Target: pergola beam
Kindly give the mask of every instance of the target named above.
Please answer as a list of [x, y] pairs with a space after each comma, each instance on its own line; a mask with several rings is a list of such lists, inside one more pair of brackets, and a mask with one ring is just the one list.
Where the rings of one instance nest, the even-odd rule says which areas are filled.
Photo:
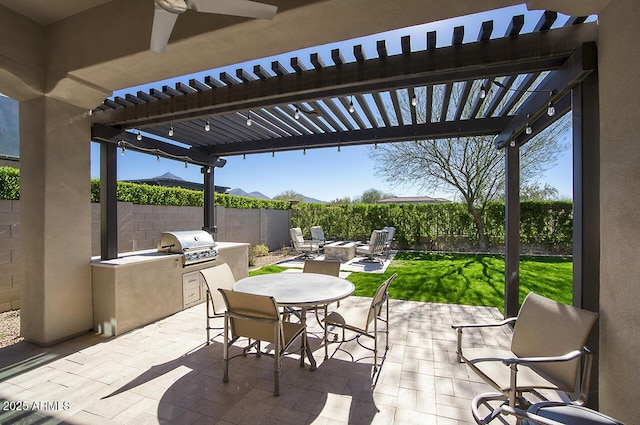
[[95, 116], [95, 122], [126, 128], [147, 126], [169, 121], [175, 122], [205, 115], [215, 115], [253, 108], [274, 106], [278, 104], [302, 102], [311, 99], [343, 96], [424, 85], [438, 84], [542, 70], [556, 69], [564, 63], [568, 55], [584, 43], [595, 39], [596, 27], [595, 23], [521, 35], [517, 37], [517, 44], [510, 37], [397, 55], [344, 64], [340, 66], [322, 67], [299, 73], [292, 73], [209, 89], [104, 111]]
[[299, 136], [283, 138], [278, 138], [212, 145], [206, 150], [209, 154], [217, 156], [226, 156], [241, 155], [248, 152], [256, 153], [273, 152], [329, 147], [338, 145], [345, 146], [351, 146], [376, 143], [381, 143], [469, 136], [480, 135], [495, 135], [509, 121], [509, 117], [493, 117], [484, 119], [470, 120], [458, 122], [450, 121], [409, 125], [395, 127], [375, 128]]

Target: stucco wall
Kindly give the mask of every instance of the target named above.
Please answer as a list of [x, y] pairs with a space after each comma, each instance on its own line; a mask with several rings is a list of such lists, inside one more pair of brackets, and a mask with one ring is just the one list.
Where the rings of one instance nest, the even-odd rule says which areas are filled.
[[[201, 207], [173, 207], [140, 205], [124, 202], [118, 202], [118, 252], [127, 252], [148, 249], [156, 249], [161, 231], [191, 230], [203, 228], [203, 215]], [[218, 230], [215, 239], [221, 242], [246, 242], [252, 245], [265, 244], [273, 251], [290, 244], [288, 232], [291, 214], [289, 210], [245, 210], [216, 207], [216, 223]], [[14, 310], [20, 308], [20, 284], [23, 279], [22, 264], [22, 243], [20, 237], [20, 201], [0, 200], [0, 312]], [[91, 204], [92, 257], [100, 255], [100, 204]]]
[[640, 193], [638, 186], [640, 179], [640, 111], [638, 107], [640, 91], [640, 56], [637, 50], [640, 34], [633, 22], [640, 18], [640, 3], [636, 0], [616, 0], [610, 2], [600, 15], [599, 46], [600, 132], [600, 218], [601, 257], [600, 274], [600, 322], [599, 407], [602, 412], [609, 414], [628, 424], [640, 424], [640, 363], [637, 356], [640, 343], [640, 292], [637, 285], [640, 280], [640, 245], [638, 238], [640, 219], [638, 212]]

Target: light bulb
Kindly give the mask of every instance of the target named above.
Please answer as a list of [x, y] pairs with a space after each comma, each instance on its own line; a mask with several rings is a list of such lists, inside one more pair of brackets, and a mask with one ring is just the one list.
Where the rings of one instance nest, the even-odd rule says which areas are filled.
[[208, 132], [210, 131], [210, 124], [208, 120], [207, 119], [205, 126], [204, 125], [204, 130]]
[[160, 161], [160, 157], [158, 154], [156, 157], [156, 162], [159, 163]]
[[185, 169], [188, 168], [188, 162], [186, 161], [185, 160], [184, 165]]
[[338, 145], [337, 150], [339, 153], [341, 150], [341, 149], [340, 145]]
[[525, 129], [525, 133], [528, 135], [531, 135], [532, 133], [532, 128], [530, 124], [528, 122]]
[[138, 130], [137, 135], [136, 137], [138, 141], [141, 141], [143, 138], [141, 134], [140, 130]]
[[549, 102], [548, 108], [547, 111], [547, 115], [550, 116], [550, 117], [555, 115], [555, 108], [553, 102]]
[[272, 151], [272, 158], [275, 157], [275, 151]]
[[355, 111], [354, 104], [353, 106], [353, 102], [351, 99], [349, 106], [349, 113], [353, 114]]
[[486, 97], [486, 90], [484, 85], [481, 86], [480, 94], [480, 98], [483, 99]]
[[121, 156], [125, 156], [125, 147], [123, 146], [121, 150]]
[[247, 120], [246, 122], [247, 126], [251, 126], [252, 124], [252, 120], [250, 116], [250, 111], [248, 111], [247, 116]]
[[297, 107], [295, 110], [294, 118], [297, 120], [299, 120], [300, 116], [299, 110]]
[[306, 148], [303, 148], [303, 155], [306, 155]]
[[246, 153], [243, 153], [243, 160], [247, 159], [246, 158]]
[[170, 126], [170, 128], [168, 132], [168, 134], [171, 138], [174, 134], [174, 130], [172, 126]]
[[414, 93], [411, 100], [411, 104], [413, 107], [417, 106], [417, 98], [415, 94]]

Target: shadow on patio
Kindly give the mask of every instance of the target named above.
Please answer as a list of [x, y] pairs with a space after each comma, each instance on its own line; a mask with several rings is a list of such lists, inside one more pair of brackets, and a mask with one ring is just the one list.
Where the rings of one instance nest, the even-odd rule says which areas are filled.
[[[491, 321], [503, 318], [497, 309], [489, 308], [391, 300], [390, 348], [378, 375], [372, 376], [372, 358], [353, 341], [336, 352], [337, 344], [330, 344], [329, 359], [325, 361], [321, 329], [314, 319], [309, 318], [309, 339], [319, 366], [317, 372], [298, 367], [297, 356], [286, 357], [283, 361], [280, 397], [273, 397], [273, 358], [237, 357], [230, 361], [230, 382], [222, 383], [222, 339], [218, 336], [211, 345], [206, 347], [204, 325], [205, 305], [201, 304], [149, 325], [115, 338], [86, 335], [45, 349], [25, 342], [0, 350], [0, 399], [3, 409], [0, 413], [0, 424], [17, 423], [122, 424], [188, 423], [211, 424], [372, 424], [473, 424], [469, 406], [473, 396], [489, 388], [468, 372], [464, 365], [456, 363], [455, 348], [456, 333], [450, 327], [450, 323], [464, 321]], [[494, 334], [487, 340], [481, 334], [468, 340], [473, 344], [508, 345], [508, 334]], [[343, 303], [370, 303], [369, 299], [352, 297]]]

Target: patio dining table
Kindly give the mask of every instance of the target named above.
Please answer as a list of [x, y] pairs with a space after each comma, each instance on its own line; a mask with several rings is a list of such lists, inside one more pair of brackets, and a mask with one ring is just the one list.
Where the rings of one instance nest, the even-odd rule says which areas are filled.
[[[327, 275], [311, 273], [280, 273], [278, 274], [268, 274], [249, 277], [239, 280], [234, 285], [232, 290], [260, 295], [272, 296], [280, 307], [297, 307], [301, 309], [300, 319], [302, 324], [306, 324], [306, 314], [309, 307], [325, 306], [329, 304], [343, 299], [351, 295], [355, 289], [354, 284], [342, 278]], [[307, 343], [307, 356], [311, 365], [309, 370], [316, 370], [317, 365], [310, 348]]]

